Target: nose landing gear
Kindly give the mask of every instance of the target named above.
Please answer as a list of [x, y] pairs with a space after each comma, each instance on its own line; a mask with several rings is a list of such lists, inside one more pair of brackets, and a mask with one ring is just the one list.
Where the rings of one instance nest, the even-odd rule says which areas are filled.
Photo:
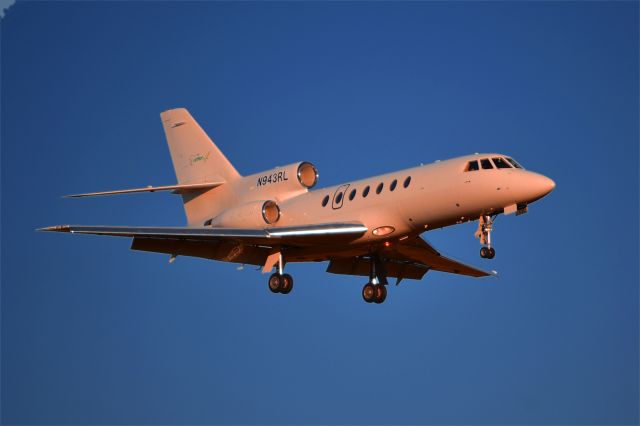
[[482, 247], [480, 250], [480, 256], [483, 258], [491, 259], [495, 257], [495, 250], [494, 248], [486, 247]]
[[482, 215], [479, 219], [478, 228], [475, 234], [475, 238], [480, 238], [480, 242], [483, 246], [480, 250], [480, 257], [488, 259], [493, 259], [496, 253], [495, 249], [491, 247], [491, 233], [493, 225], [494, 220], [491, 216], [487, 215]]

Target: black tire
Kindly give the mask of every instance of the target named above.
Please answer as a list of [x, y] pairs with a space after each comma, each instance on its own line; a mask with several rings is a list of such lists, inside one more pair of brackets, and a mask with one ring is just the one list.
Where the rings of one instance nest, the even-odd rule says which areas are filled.
[[381, 284], [377, 284], [375, 287], [375, 304], [379, 304], [383, 303], [386, 299], [387, 295], [387, 290], [385, 285]]
[[270, 277], [268, 281], [268, 286], [272, 293], [278, 293], [281, 291], [282, 285], [282, 278], [279, 273], [275, 273], [270, 276]]
[[370, 303], [371, 303], [375, 300], [376, 290], [375, 292], [375, 287], [372, 283], [368, 283], [364, 285], [362, 292], [362, 296], [365, 302]]
[[492, 259], [495, 257], [496, 252], [494, 248], [490, 248], [489, 251], [489, 257], [487, 258]]
[[285, 294], [286, 294], [290, 293], [293, 287], [294, 282], [292, 276], [288, 274], [283, 274], [281, 277], [281, 286], [280, 293]]
[[485, 247], [482, 247], [480, 250], [480, 256], [483, 258], [488, 258], [490, 254], [490, 252], [489, 248]]

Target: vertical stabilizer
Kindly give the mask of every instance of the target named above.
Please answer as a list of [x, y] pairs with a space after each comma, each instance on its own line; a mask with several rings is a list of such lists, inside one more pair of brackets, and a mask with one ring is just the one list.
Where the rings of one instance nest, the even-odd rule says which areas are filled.
[[161, 116], [177, 179], [179, 184], [194, 183], [199, 183], [214, 179], [216, 176], [224, 178], [228, 182], [236, 180], [241, 177], [233, 166], [184, 107], [163, 112]]
[[177, 108], [160, 113], [178, 184], [194, 184], [214, 181], [218, 181], [222, 178], [226, 183], [213, 189], [183, 193], [182, 195], [187, 221], [190, 226], [202, 226], [204, 221], [215, 216], [223, 210], [232, 206], [235, 202], [234, 184], [241, 176], [211, 139], [197, 123], [185, 108]]

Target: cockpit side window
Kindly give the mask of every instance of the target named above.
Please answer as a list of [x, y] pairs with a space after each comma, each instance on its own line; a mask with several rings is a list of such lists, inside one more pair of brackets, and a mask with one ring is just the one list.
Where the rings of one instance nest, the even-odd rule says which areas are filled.
[[507, 156], [507, 161], [513, 165], [514, 167], [522, 169], [523, 167], [517, 162], [512, 158], [508, 157]]
[[504, 159], [499, 157], [494, 157], [496, 158], [492, 158], [493, 162], [498, 169], [511, 168], [512, 168]]
[[475, 171], [479, 170], [479, 165], [477, 160], [473, 160], [475, 161], [470, 161], [467, 166], [467, 170], [465, 171]]
[[482, 168], [483, 169], [493, 169], [493, 165], [491, 164], [490, 160], [485, 158], [480, 160]]

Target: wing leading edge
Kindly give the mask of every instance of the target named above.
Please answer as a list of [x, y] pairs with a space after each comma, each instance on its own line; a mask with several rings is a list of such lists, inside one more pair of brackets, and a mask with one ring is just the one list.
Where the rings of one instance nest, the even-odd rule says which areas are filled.
[[194, 240], [199, 241], [222, 240], [226, 239], [240, 241], [250, 244], [261, 244], [272, 245], [276, 244], [303, 243], [307, 240], [325, 239], [333, 236], [331, 242], [334, 242], [336, 237], [340, 237], [349, 239], [358, 237], [367, 232], [368, 228], [360, 223], [327, 223], [301, 226], [253, 229], [215, 228], [161, 227], [94, 226], [74, 225], [62, 225], [42, 228], [38, 231], [59, 232], [126, 237], [136, 237], [167, 240]]

